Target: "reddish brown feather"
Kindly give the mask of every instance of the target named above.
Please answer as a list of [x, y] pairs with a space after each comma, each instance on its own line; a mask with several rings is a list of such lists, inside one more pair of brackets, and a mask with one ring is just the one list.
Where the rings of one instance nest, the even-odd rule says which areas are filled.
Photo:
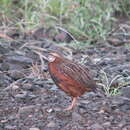
[[55, 61], [49, 63], [49, 71], [52, 78], [58, 87], [68, 94], [73, 97], [78, 97], [85, 93], [83, 92], [90, 91], [95, 91], [96, 89], [96, 84], [92, 78], [92, 77], [88, 69], [87, 69], [83, 66], [79, 64], [73, 62], [67, 59], [61, 57], [56, 57]]

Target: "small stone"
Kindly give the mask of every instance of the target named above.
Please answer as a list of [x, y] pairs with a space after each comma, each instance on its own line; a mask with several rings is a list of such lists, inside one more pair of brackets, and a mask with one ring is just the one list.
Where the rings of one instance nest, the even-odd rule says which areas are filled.
[[9, 86], [11, 80], [10, 77], [9, 77], [6, 75], [2, 73], [0, 73], [0, 87], [5, 87]]
[[111, 126], [111, 122], [106, 122], [102, 124], [104, 125], [102, 126], [106, 127], [110, 127]]
[[33, 89], [33, 85], [29, 83], [24, 84], [22, 87], [24, 90], [29, 90]]
[[73, 112], [72, 115], [72, 119], [76, 121], [82, 120], [82, 119], [81, 115], [75, 112]]
[[18, 89], [20, 87], [17, 85], [13, 85], [12, 88], [14, 90]]
[[28, 115], [29, 118], [32, 118], [34, 116], [32, 115]]
[[51, 86], [53, 87], [50, 88], [50, 90], [54, 91], [58, 90], [58, 88], [55, 84]]
[[53, 112], [53, 109], [51, 108], [49, 109], [47, 109], [48, 114], [49, 113]]
[[91, 128], [93, 130], [104, 130], [104, 129], [101, 125], [101, 124], [96, 123], [92, 125]]
[[122, 130], [129, 130], [126, 128], [122, 128]]
[[100, 61], [101, 61], [101, 58], [94, 58], [93, 61], [95, 64]]
[[39, 128], [33, 127], [31, 128], [28, 129], [30, 130], [41, 130]]
[[130, 98], [130, 86], [126, 87], [123, 87], [121, 90], [122, 97], [123, 96], [129, 98]]
[[117, 125], [121, 128], [124, 126], [126, 125], [124, 124], [127, 124], [125, 120], [121, 122]]
[[1, 120], [0, 122], [3, 123], [5, 123], [9, 121], [7, 120]]
[[22, 93], [15, 95], [15, 98], [20, 99], [22, 99], [26, 97], [27, 95], [27, 91], [22, 91]]
[[25, 106], [20, 108], [18, 112], [19, 114], [32, 112], [34, 111], [35, 105], [31, 105], [29, 106]]
[[24, 74], [21, 72], [17, 70], [13, 70], [15, 71], [12, 71], [10, 75], [13, 79], [17, 80], [23, 78], [24, 78]]
[[48, 127], [52, 128], [56, 126], [55, 122], [52, 121], [48, 123], [47, 126]]
[[2, 63], [0, 67], [0, 70], [4, 71], [8, 71], [9, 69], [9, 64], [7, 63]]
[[9, 56], [7, 58], [7, 60], [10, 64], [10, 62], [13, 63], [18, 63], [21, 64], [19, 63], [24, 64], [32, 64], [33, 62], [34, 61], [30, 58], [23, 55], [15, 54], [11, 56]]
[[87, 104], [91, 103], [89, 102], [91, 101], [81, 100], [80, 103]]
[[113, 98], [112, 103], [113, 104], [111, 105], [116, 107], [117, 105], [117, 107], [125, 104], [125, 98], [118, 96], [114, 97]]
[[16, 128], [16, 126], [7, 125], [6, 127], [5, 125], [5, 129], [10, 130], [15, 130]]
[[59, 118], [61, 120], [70, 120], [72, 117], [72, 112], [70, 111], [57, 111], [56, 114], [57, 118]]
[[82, 108], [80, 108], [79, 111], [80, 114], [83, 114], [87, 112], [86, 109]]
[[56, 107], [55, 106], [54, 111], [58, 112], [59, 110], [59, 112], [62, 111], [62, 108], [58, 107]]

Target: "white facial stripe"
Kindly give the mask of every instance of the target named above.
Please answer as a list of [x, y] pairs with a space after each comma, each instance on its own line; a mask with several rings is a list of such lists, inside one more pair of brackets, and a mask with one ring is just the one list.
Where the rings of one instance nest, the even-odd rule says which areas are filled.
[[49, 62], [53, 62], [56, 58], [55, 57], [50, 55], [48, 58]]

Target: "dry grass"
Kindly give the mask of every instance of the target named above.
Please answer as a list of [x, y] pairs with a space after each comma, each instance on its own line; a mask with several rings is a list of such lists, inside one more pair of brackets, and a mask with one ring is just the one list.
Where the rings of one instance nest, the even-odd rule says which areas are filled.
[[[28, 77], [30, 77], [30, 78], [38, 78], [38, 79], [44, 79], [44, 78], [47, 78], [47, 74], [42, 71], [42, 68], [44, 67], [44, 65], [39, 65], [36, 62], [35, 64], [32, 64], [32, 66], [30, 67], [31, 72], [30, 75]], [[42, 68], [41, 68], [42, 67]]]
[[113, 77], [111, 77], [111, 80], [109, 79], [107, 73], [105, 71], [101, 70], [100, 74], [101, 72], [100, 76], [101, 74], [101, 83], [98, 83], [99, 86], [103, 86], [102, 87], [104, 91], [106, 96], [114, 96], [120, 94], [120, 91], [119, 91], [122, 86], [121, 84], [117, 84], [119, 85], [115, 87], [115, 85], [113, 88], [113, 84], [116, 80], [121, 79], [122, 79], [122, 75], [117, 75]]

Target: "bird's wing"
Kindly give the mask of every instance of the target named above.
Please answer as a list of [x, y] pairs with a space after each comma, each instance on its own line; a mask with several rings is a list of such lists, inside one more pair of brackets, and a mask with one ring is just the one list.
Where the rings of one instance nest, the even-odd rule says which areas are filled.
[[88, 69], [85, 67], [81, 65], [73, 63], [74, 62], [62, 62], [62, 63], [58, 65], [59, 70], [60, 69], [59, 71], [68, 77], [69, 77], [73, 80], [74, 80], [80, 84], [84, 86], [89, 87], [93, 89], [97, 86], [96, 85], [92, 78], [92, 77]]

